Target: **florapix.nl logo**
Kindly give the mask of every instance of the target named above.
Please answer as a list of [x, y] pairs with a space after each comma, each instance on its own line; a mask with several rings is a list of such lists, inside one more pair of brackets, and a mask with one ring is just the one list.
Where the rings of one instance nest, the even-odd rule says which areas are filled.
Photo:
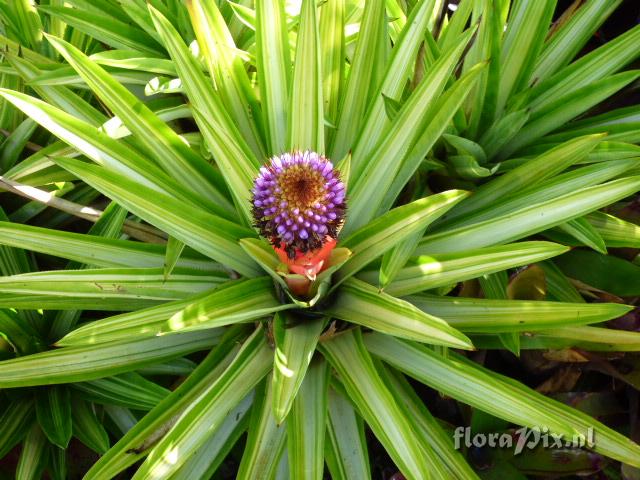
[[591, 426], [583, 433], [576, 432], [572, 435], [568, 435], [551, 432], [547, 426], [527, 428], [523, 427], [509, 432], [473, 433], [470, 427], [457, 427], [454, 432], [454, 448], [458, 450], [464, 447], [513, 449], [514, 455], [518, 455], [525, 449], [534, 449], [538, 447], [559, 449], [568, 448], [593, 448], [595, 444], [595, 432]]

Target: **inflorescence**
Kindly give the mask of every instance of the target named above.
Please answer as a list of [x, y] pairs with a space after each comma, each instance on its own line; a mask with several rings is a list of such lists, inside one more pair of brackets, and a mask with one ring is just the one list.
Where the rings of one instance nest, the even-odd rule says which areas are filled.
[[260, 231], [261, 235], [268, 239], [275, 247], [284, 249], [290, 258], [294, 258], [297, 253], [304, 253], [321, 248], [328, 239], [335, 239], [343, 222], [346, 208], [345, 201], [345, 187], [338, 172], [330, 161], [323, 156], [311, 151], [295, 151], [273, 157], [270, 163], [260, 168], [260, 173], [255, 181], [252, 200], [255, 225]]

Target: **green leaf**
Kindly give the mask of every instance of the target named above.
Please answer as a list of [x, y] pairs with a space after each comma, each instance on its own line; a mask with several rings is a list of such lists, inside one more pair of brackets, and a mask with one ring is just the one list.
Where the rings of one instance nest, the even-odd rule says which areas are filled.
[[175, 423], [179, 415], [201, 395], [220, 375], [230, 363], [238, 351], [243, 329], [232, 329], [217, 347], [206, 356], [190, 376], [183, 382], [167, 397], [157, 405], [125, 434], [117, 443], [92, 466], [86, 474], [87, 478], [112, 478], [142, 458], [149, 449], [159, 441]]
[[252, 217], [250, 211], [249, 192], [253, 184], [253, 178], [257, 173], [259, 162], [247, 144], [242, 133], [236, 128], [235, 123], [228, 114], [224, 99], [214, 90], [210, 79], [206, 78], [200, 66], [169, 21], [154, 9], [150, 8], [154, 23], [175, 63], [186, 92], [191, 102], [195, 119], [234, 198], [236, 209], [243, 213], [245, 221], [249, 223]]
[[605, 135], [599, 134], [572, 139], [550, 150], [514, 169], [480, 186], [473, 194], [472, 198], [463, 202], [444, 217], [444, 225], [453, 220], [489, 207], [497, 202], [521, 192], [523, 188], [538, 184], [552, 178], [569, 167], [581, 160], [603, 139]]
[[232, 8], [233, 12], [238, 20], [248, 28], [254, 31], [256, 30], [256, 11], [253, 9], [236, 2], [228, 1], [229, 6]]
[[[433, 1], [423, 1], [417, 5], [412, 10], [406, 26], [395, 44], [381, 83], [375, 94], [371, 99], [371, 105], [365, 116], [361, 130], [354, 147], [353, 174], [358, 176], [365, 166], [367, 160], [386, 132], [389, 122], [386, 114], [384, 98], [399, 99], [406, 86], [406, 82], [410, 77], [420, 45], [424, 42], [425, 30], [433, 12]], [[359, 90], [364, 83], [354, 81]], [[362, 49], [369, 48], [363, 44]]]
[[249, 425], [247, 440], [237, 474], [237, 480], [263, 480], [275, 478], [276, 470], [286, 443], [286, 426], [277, 424], [273, 412], [273, 396], [272, 391], [273, 383], [268, 377], [262, 387], [258, 387]]
[[469, 22], [473, 10], [477, 4], [473, 2], [464, 1], [459, 4], [457, 9], [451, 14], [448, 22], [443, 22], [438, 38], [438, 45], [442, 51], [444, 50], [452, 44], [462, 33]]
[[[509, 16], [502, 46], [502, 54], [500, 66], [500, 87], [498, 91], [498, 111], [502, 111], [512, 93], [516, 93], [528, 83], [538, 55], [543, 45], [555, 8], [556, 0], [544, 0], [540, 1], [522, 1], [514, 4]], [[522, 52], [528, 52], [524, 56]]]
[[226, 206], [226, 199], [214, 186], [216, 181], [214, 171], [206, 161], [192, 152], [172, 129], [162, 121], [143, 103], [102, 69], [73, 46], [62, 40], [49, 36], [48, 40], [81, 76], [94, 91], [120, 119], [166, 172], [184, 185], [189, 185], [193, 192], [208, 205]]
[[101, 345], [93, 345], [81, 347], [57, 349], [0, 362], [0, 388], [9, 388], [86, 381], [135, 370], [144, 366], [184, 356], [190, 353], [206, 349], [218, 343], [220, 335], [216, 332], [192, 332], [188, 333], [117, 342]]
[[107, 120], [104, 114], [96, 109], [80, 96], [66, 87], [38, 85], [34, 82], [43, 75], [43, 71], [39, 69], [32, 63], [27, 61], [23, 58], [12, 54], [7, 54], [7, 59], [11, 65], [30, 86], [42, 99], [79, 119], [89, 123], [94, 126], [99, 126]]
[[333, 147], [331, 153], [331, 158], [338, 159], [344, 157], [354, 143], [365, 114], [369, 101], [377, 90], [376, 72], [372, 65], [384, 65], [383, 60], [379, 55], [381, 42], [386, 42], [384, 2], [365, 2], [357, 42], [352, 59], [348, 77], [340, 102]]
[[170, 391], [146, 379], [134, 371], [119, 375], [85, 382], [74, 383], [73, 388], [82, 393], [78, 394], [86, 400], [98, 404], [117, 405], [128, 408], [148, 411], [169, 395]]
[[[427, 255], [415, 257], [409, 261], [409, 265], [399, 271], [394, 281], [383, 290], [390, 295], [403, 296], [438, 287], [449, 285], [506, 269], [528, 264], [559, 255], [570, 249], [562, 245], [546, 242], [522, 242], [517, 243], [466, 251], [431, 256]], [[371, 283], [375, 282], [379, 275], [377, 271], [363, 272], [360, 278]]]
[[417, 232], [421, 232], [432, 222], [438, 218], [470, 194], [460, 190], [451, 190], [426, 197], [394, 209], [374, 220], [347, 237], [340, 244], [352, 251], [352, 255], [345, 265], [339, 271], [340, 282], [356, 273], [373, 260]]
[[183, 300], [168, 302], [152, 307], [109, 317], [89, 322], [72, 331], [56, 343], [57, 346], [78, 346], [95, 344], [153, 336], [157, 335], [168, 318], [181, 311], [188, 306], [208, 296], [215, 290], [207, 290], [196, 295], [189, 296]]
[[2, 414], [0, 416], [0, 457], [3, 458], [12, 450], [15, 445], [23, 439], [29, 426], [33, 421], [33, 400], [23, 398], [10, 401], [10, 402], [4, 406]]
[[618, 433], [607, 427], [588, 415], [549, 398], [511, 379], [490, 371], [467, 359], [452, 352], [445, 358], [417, 344], [395, 339], [389, 336], [377, 334], [367, 335], [365, 342], [369, 351], [395, 367], [435, 389], [458, 400], [498, 417], [514, 423], [532, 428], [546, 427], [552, 432], [570, 437], [577, 434], [586, 437], [589, 429], [593, 429], [598, 439], [593, 449], [597, 452], [634, 466], [640, 466], [640, 446]]
[[640, 190], [640, 177], [628, 177], [591, 187], [583, 188], [561, 196], [520, 208], [509, 215], [487, 220], [429, 235], [423, 238], [415, 254], [427, 254], [452, 252], [509, 242], [541, 231], [603, 207], [628, 196]]
[[302, 0], [299, 29], [298, 33], [290, 99], [288, 121], [288, 143], [289, 150], [311, 150], [321, 153], [325, 151], [324, 138], [324, 124], [323, 99], [320, 45], [316, 17], [316, 4], [314, 0]]
[[247, 276], [255, 276], [259, 271], [258, 265], [248, 258], [237, 242], [241, 238], [253, 236], [252, 231], [200, 209], [165, 195], [155, 192], [120, 175], [110, 173], [99, 167], [68, 159], [57, 158], [56, 162], [133, 213], [153, 224], [201, 253], [221, 262]]
[[37, 64], [50, 65], [55, 64], [55, 61], [31, 49], [17, 41], [15, 41], [3, 35], [0, 35], [0, 45], [3, 50], [15, 55], [21, 55], [28, 61]]
[[[463, 49], [471, 36], [466, 35], [461, 43], [451, 55], [438, 62], [406, 101], [395, 120], [389, 128], [386, 135], [368, 160], [366, 166], [361, 173], [354, 170], [351, 176], [352, 184], [350, 190], [350, 221], [345, 224], [345, 235], [365, 225], [374, 217], [384, 198], [384, 194], [389, 188], [400, 171], [404, 157], [412, 150], [417, 139], [425, 135], [423, 129], [437, 118], [427, 115], [442, 91]], [[473, 74], [465, 76], [462, 83], [469, 87], [468, 82], [479, 72], [475, 69]], [[438, 118], [439, 125], [444, 129], [449, 120]], [[430, 149], [430, 145], [421, 152], [423, 156]], [[446, 110], [452, 117], [456, 109]], [[354, 156], [352, 163], [355, 167], [357, 163]], [[457, 98], [462, 102], [463, 95]]]
[[52, 480], [64, 480], [68, 478], [66, 450], [57, 447], [51, 446], [49, 450], [50, 454], [49, 461], [49, 473]]
[[41, 5], [37, 9], [61, 20], [79, 30], [115, 48], [136, 50], [153, 54], [161, 54], [162, 50], [156, 41], [140, 29], [118, 20], [108, 15], [78, 9]]
[[47, 452], [46, 448], [48, 444], [47, 440], [37, 422], [33, 422], [22, 444], [22, 449], [17, 467], [15, 476], [16, 480], [28, 480], [41, 478], [44, 469], [47, 461]]
[[268, 151], [269, 155], [276, 155], [285, 151], [287, 142], [287, 121], [288, 117], [287, 108], [289, 104], [289, 86], [291, 82], [291, 58], [289, 48], [288, 33], [284, 8], [284, 4], [278, 0], [256, 0], [256, 62], [259, 88], [263, 106], [264, 122], [267, 134]]
[[548, 299], [554, 299], [558, 301], [567, 302], [584, 303], [585, 301], [576, 288], [554, 263], [551, 261], [547, 261], [537, 264], [543, 269], [545, 276]]
[[213, 436], [184, 464], [172, 478], [179, 480], [190, 480], [198, 478], [209, 478], [215, 473], [246, 429], [254, 396], [252, 391], [234, 409], [230, 411], [225, 419]]
[[569, 65], [534, 87], [529, 93], [530, 102], [529, 107], [534, 111], [542, 110], [562, 97], [566, 97], [585, 87], [593, 84], [602, 79], [606, 79], [613, 73], [618, 71], [640, 55], [637, 48], [637, 44], [640, 39], [640, 25], [637, 25], [615, 38], [605, 43], [600, 47], [584, 55]]
[[[397, 174], [392, 181], [387, 181], [388, 187], [381, 189], [385, 193], [379, 209], [381, 212], [389, 209], [404, 187], [411, 179], [428, 153], [444, 131], [458, 111], [467, 95], [480, 76], [487, 64], [479, 64], [467, 72], [448, 89], [429, 109], [425, 118], [427, 123], [419, 129], [415, 142], [403, 160]], [[459, 57], [466, 42], [457, 47], [456, 53]], [[431, 82], [430, 73], [422, 82]], [[431, 68], [436, 69], [439, 64], [437, 63]], [[444, 83], [448, 76], [440, 79]], [[415, 125], [411, 127], [407, 124], [406, 128], [415, 128]], [[449, 65], [452, 70], [455, 62]], [[445, 58], [446, 51], [441, 58]], [[453, 61], [449, 57], [446, 61]], [[353, 208], [350, 213], [353, 215]]]
[[[508, 294], [508, 290], [514, 285], [509, 282], [509, 276], [506, 270], [498, 272], [480, 277], [478, 279], [486, 299], [490, 299], [503, 300], [509, 298], [513, 299]], [[510, 351], [516, 356], [520, 357], [520, 335], [516, 332], [505, 332], [503, 331], [498, 334], [500, 340], [506, 349]], [[545, 272], [541, 268], [540, 272]], [[543, 274], [544, 281], [544, 273]]]
[[423, 231], [417, 231], [401, 242], [386, 252], [383, 256], [378, 275], [378, 284], [381, 291], [394, 280], [399, 272], [405, 265], [415, 250], [424, 233]]
[[251, 258], [267, 273], [282, 287], [284, 291], [288, 291], [288, 287], [283, 277], [278, 272], [280, 263], [281, 263], [278, 257], [275, 253], [272, 246], [263, 239], [248, 238], [240, 240], [240, 245]]
[[421, 311], [409, 303], [378, 291], [375, 287], [356, 279], [352, 278], [343, 283], [333, 304], [327, 308], [326, 313], [337, 318], [364, 326], [387, 334], [416, 340], [428, 343], [466, 349], [473, 349], [472, 343], [463, 334], [451, 327], [444, 321]]
[[640, 295], [640, 267], [620, 258], [600, 254], [596, 252], [584, 250], [573, 250], [554, 261], [567, 276], [599, 289], [622, 297]]
[[52, 386], [38, 391], [36, 398], [36, 413], [39, 425], [50, 442], [59, 447], [65, 449], [67, 448], [72, 435], [72, 425], [70, 391], [64, 386]]
[[465, 155], [473, 157], [479, 164], [483, 164], [486, 162], [487, 158], [482, 146], [473, 141], [466, 138], [450, 134], [443, 134], [443, 139], [460, 155]]
[[44, 347], [44, 343], [36, 330], [30, 324], [19, 317], [17, 313], [7, 309], [2, 309], [0, 312], [0, 335], [12, 345], [18, 355], [23, 355], [37, 351], [40, 347]]
[[17, 31], [19, 37], [25, 45], [37, 50], [41, 48], [42, 34], [42, 30], [43, 26], [34, 4], [26, 0], [18, 0], [7, 5], [7, 6], [12, 15], [12, 23]]
[[631, 70], [602, 79], [576, 90], [570, 94], [562, 96], [549, 103], [544, 109], [531, 109], [529, 121], [515, 137], [498, 152], [498, 159], [504, 159], [521, 148], [531, 144], [544, 135], [565, 124], [572, 119], [592, 108], [640, 77], [640, 70]]
[[262, 158], [266, 155], [262, 139], [259, 132], [261, 112], [244, 65], [238, 53], [235, 42], [222, 14], [215, 3], [201, 0], [194, 0], [186, 4], [201, 51], [207, 63], [210, 75], [215, 82], [221, 95], [222, 102], [237, 124], [240, 133], [250, 146], [256, 157]]
[[[324, 116], [330, 124], [337, 124], [337, 119], [339, 103], [342, 96], [342, 90], [344, 82], [345, 58], [345, 0], [336, 0], [330, 2], [326, 2], [320, 5], [319, 36], [320, 43], [321, 69], [323, 80], [322, 95]], [[333, 138], [333, 131], [327, 131], [327, 138]], [[326, 144], [332, 144], [328, 140]]]
[[78, 398], [74, 398], [72, 404], [73, 436], [79, 439], [85, 445], [100, 455], [104, 454], [109, 448], [109, 436], [101, 422], [96, 416], [93, 405]]
[[639, 106], [635, 106], [621, 108], [608, 111], [600, 115], [592, 116], [572, 122], [550, 134], [544, 137], [544, 141], [554, 142], [563, 141], [574, 136], [603, 132], [607, 133], [607, 143], [603, 142], [596, 150], [604, 149], [609, 150], [602, 153], [617, 153], [614, 149], [619, 149], [620, 153], [631, 156], [639, 149], [636, 145], [620, 144], [616, 142], [627, 142], [636, 143], [639, 135]]
[[144, 376], [167, 375], [186, 376], [193, 372], [197, 364], [187, 358], [179, 358], [160, 364], [152, 365], [138, 369], [138, 373]]
[[597, 211], [587, 215], [585, 218], [595, 229], [604, 240], [607, 246], [612, 247], [629, 247], [636, 248], [640, 247], [640, 226], [605, 213]]
[[[29, 82], [37, 86], [60, 87], [65, 86], [71, 88], [86, 90], [90, 89], [88, 83], [71, 67], [64, 66], [44, 72], [33, 79]], [[125, 69], [107, 67], [103, 70], [108, 73], [113, 79], [123, 85], [127, 85], [132, 86], [136, 85], [140, 86], [145, 85], [153, 79], [153, 74], [142, 71], [133, 71]]]
[[592, 37], [600, 26], [621, 4], [621, 0], [596, 0], [596, 1], [581, 3], [569, 19], [563, 22], [558, 30], [553, 33], [546, 41], [542, 51], [536, 60], [535, 68], [532, 74], [532, 79], [538, 84], [569, 63]]
[[300, 478], [322, 480], [324, 471], [324, 448], [329, 372], [328, 363], [321, 357], [314, 360], [307, 371], [298, 393], [293, 402], [291, 412], [287, 419], [287, 445], [289, 468], [291, 478]]
[[[0, 244], [21, 248], [64, 258], [85, 264], [103, 267], [160, 268], [164, 262], [164, 248], [160, 245], [101, 237], [94, 233], [87, 235], [7, 222], [0, 222]], [[212, 272], [221, 271], [221, 267], [215, 263], [199, 257], [191, 252], [185, 252], [175, 265], [179, 268], [191, 269]]]
[[394, 396], [377, 373], [374, 364], [365, 348], [359, 330], [349, 330], [321, 344], [320, 349], [331, 365], [337, 372], [350, 398], [368, 425], [404, 475], [409, 479], [422, 479], [430, 477], [430, 463], [435, 463], [435, 454], [427, 447], [419, 444], [408, 413], [396, 401]]
[[[85, 304], [83, 309], [104, 310], [130, 310], [160, 302], [184, 298], [194, 292], [202, 291], [224, 281], [224, 276], [195, 275], [190, 272], [176, 272], [166, 281], [161, 269], [124, 269], [90, 269], [61, 271], [57, 270], [36, 272], [4, 277], [0, 277], [0, 305], [11, 306], [12, 299], [16, 300], [16, 308], [23, 307], [30, 295], [42, 303], [39, 308], [48, 308], [48, 304], [55, 305], [57, 309], [73, 309]], [[63, 305], [66, 298], [70, 300], [68, 306]]]
[[[576, 326], [572, 327], [562, 327], [539, 331], [530, 337], [522, 337], [523, 348], [545, 349], [550, 348], [558, 349], [576, 347], [590, 351], [633, 352], [640, 351], [640, 333], [636, 332], [589, 326]], [[484, 349], [493, 347], [480, 347]], [[481, 340], [481, 344], [487, 343]]]
[[580, 217], [560, 225], [557, 228], [561, 231], [570, 235], [583, 244], [602, 254], [606, 254], [607, 252], [606, 245], [603, 239], [595, 228], [583, 217]]
[[630, 311], [630, 306], [613, 303], [579, 303], [501, 299], [476, 299], [472, 298], [425, 295], [412, 295], [406, 299], [417, 308], [446, 321], [453, 327], [468, 333], [493, 333], [517, 331], [535, 331], [557, 327], [604, 322], [621, 316]]
[[434, 418], [426, 407], [423, 402], [403, 375], [396, 371], [392, 372], [387, 368], [381, 367], [379, 371], [385, 383], [395, 395], [399, 404], [403, 406], [411, 416], [416, 433], [422, 443], [430, 445], [441, 460], [440, 465], [446, 470], [439, 473], [444, 478], [478, 479], [478, 475], [469, 464], [461, 452], [454, 449], [451, 434], [443, 428], [438, 419]]
[[125, 297], [119, 298], [115, 296], [99, 298], [88, 296], [42, 295], [31, 293], [4, 293], [0, 292], [0, 308], [14, 308], [18, 310], [39, 310], [37, 309], [68, 311], [97, 309], [100, 310], [114, 310], [121, 311], [125, 310], [151, 307], [158, 304], [159, 300], [143, 299], [138, 299], [134, 300]]
[[447, 160], [455, 175], [463, 179], [472, 179], [470, 180], [492, 176], [498, 169], [500, 165], [497, 164], [490, 168], [482, 167], [474, 157], [469, 155], [450, 155]]
[[38, 124], [28, 117], [2, 142], [0, 154], [0, 171], [5, 172], [14, 166], [28, 141], [33, 134]]
[[293, 308], [295, 304], [283, 304], [277, 299], [271, 279], [266, 276], [244, 281], [230, 282], [215, 290], [211, 294], [192, 303], [172, 316], [161, 326], [160, 333], [206, 329], [259, 319], [272, 313]]
[[168, 7], [165, 3], [157, 0], [152, 0], [149, 2], [142, 0], [126, 0], [125, 2], [121, 2], [120, 6], [126, 14], [132, 20], [151, 36], [160, 42], [160, 39], [158, 34], [154, 27], [149, 11], [148, 6], [150, 4], [161, 11], [165, 16], [170, 14]]
[[185, 245], [184, 243], [177, 240], [173, 237], [169, 237], [166, 249], [164, 264], [164, 278], [167, 279], [177, 264], [184, 249]]
[[[77, 149], [98, 164], [103, 166], [111, 171], [121, 173], [131, 180], [160, 192], [164, 192], [190, 202], [194, 202], [185, 192], [181, 191], [169, 177], [147, 158], [134, 149], [115, 140], [91, 125], [72, 116], [39, 100], [20, 93], [0, 88], [0, 95], [27, 114], [52, 133]], [[45, 152], [51, 155], [53, 152]]]
[[483, 148], [488, 158], [493, 158], [499, 150], [511, 140], [522, 128], [527, 122], [529, 118], [529, 112], [525, 109], [508, 113], [500, 118], [487, 129], [478, 141]]
[[323, 318], [311, 319], [283, 312], [276, 315], [273, 322], [273, 333], [275, 348], [272, 391], [274, 416], [277, 423], [282, 424], [287, 416], [305, 376], [317, 343], [325, 322]]
[[498, 219], [512, 214], [532, 205], [551, 200], [587, 187], [593, 186], [619, 176], [640, 164], [639, 160], [631, 159], [607, 161], [570, 170], [542, 183], [528, 188], [524, 187], [520, 192], [516, 193], [502, 201], [498, 201], [475, 213], [453, 220], [450, 225], [442, 222], [447, 230], [465, 225], [470, 225], [490, 219]]
[[346, 480], [358, 478], [370, 478], [371, 476], [363, 421], [356, 413], [351, 402], [335, 390], [330, 388], [328, 395], [327, 428], [327, 435], [324, 454], [327, 465], [332, 478], [338, 480]]
[[[271, 352], [266, 342], [262, 329], [258, 328], [250, 338], [246, 340], [237, 355], [216, 381], [205, 390], [177, 420], [175, 424], [150, 452], [147, 458], [132, 478], [139, 479], [155, 475], [170, 476], [180, 468], [218, 429], [231, 409], [235, 407], [268, 372], [271, 367], [270, 360]], [[171, 452], [179, 452], [178, 456]], [[240, 383], [237, 379], [243, 379]]]
[[175, 67], [172, 61], [163, 58], [151, 56], [135, 50], [107, 50], [92, 54], [89, 58], [100, 65], [126, 69], [136, 70], [154, 73], [161, 75], [172, 76], [176, 76], [177, 74]]

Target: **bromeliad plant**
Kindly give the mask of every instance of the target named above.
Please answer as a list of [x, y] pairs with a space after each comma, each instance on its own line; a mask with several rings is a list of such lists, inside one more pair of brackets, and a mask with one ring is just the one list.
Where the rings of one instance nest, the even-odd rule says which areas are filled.
[[[302, 1], [299, 6], [274, 0], [249, 2], [156, 0], [33, 2], [0, 2], [2, 25], [2, 128], [10, 132], [0, 158], [1, 188], [30, 200], [23, 206], [4, 193], [8, 214], [0, 224], [0, 331], [7, 342], [0, 368], [0, 458], [22, 441], [18, 477], [35, 479], [46, 467], [53, 478], [66, 478], [65, 450], [72, 435], [102, 455], [84, 477], [107, 480], [132, 467], [132, 478], [208, 478], [234, 458], [232, 448], [246, 432], [237, 478], [323, 478], [325, 460], [332, 478], [370, 478], [367, 431], [371, 432], [406, 478], [478, 478], [443, 424], [435, 419], [407, 376], [494, 418], [567, 436], [595, 431], [595, 453], [640, 468], [640, 446], [596, 419], [449, 350], [559, 348], [624, 351], [640, 350], [639, 334], [595, 325], [625, 315], [632, 307], [616, 302], [586, 302], [583, 294], [594, 296], [584, 265], [595, 259], [638, 280], [637, 265], [607, 254], [607, 247], [640, 247], [640, 228], [601, 210], [639, 192], [637, 106], [568, 122], [637, 79], [637, 71], [618, 72], [638, 56], [639, 26], [583, 56], [574, 59], [620, 0], [578, 2], [550, 27], [556, 1], [465, 0], [448, 19], [439, 1]], [[86, 234], [65, 227], [74, 216], [96, 222]], [[52, 256], [70, 259], [72, 264], [43, 272]], [[86, 205], [101, 197], [112, 201], [103, 211]], [[510, 280], [506, 272], [536, 263]], [[640, 295], [631, 285], [621, 296]], [[31, 156], [19, 155], [24, 147], [36, 150]]]

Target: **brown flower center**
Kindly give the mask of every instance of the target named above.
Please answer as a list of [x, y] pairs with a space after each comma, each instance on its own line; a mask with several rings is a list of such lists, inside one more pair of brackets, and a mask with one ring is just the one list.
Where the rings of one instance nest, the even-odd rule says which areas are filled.
[[306, 209], [323, 200], [326, 192], [324, 184], [324, 179], [321, 173], [311, 169], [296, 165], [291, 167], [284, 171], [280, 177], [278, 184], [282, 191], [281, 197], [291, 208]]

